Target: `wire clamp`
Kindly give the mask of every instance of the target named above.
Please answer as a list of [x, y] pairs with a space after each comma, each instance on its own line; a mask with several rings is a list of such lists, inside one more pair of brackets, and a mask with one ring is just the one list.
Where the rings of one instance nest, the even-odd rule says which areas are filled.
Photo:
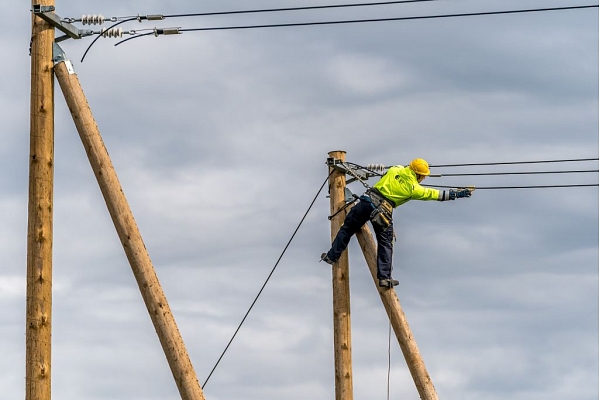
[[166, 18], [162, 15], [158, 14], [156, 15], [147, 15], [146, 18], [149, 21], [163, 20]]
[[172, 35], [181, 34], [180, 29], [182, 28], [178, 27], [173, 27], [175, 28], [154, 28], [154, 36], [157, 37], [160, 35]]

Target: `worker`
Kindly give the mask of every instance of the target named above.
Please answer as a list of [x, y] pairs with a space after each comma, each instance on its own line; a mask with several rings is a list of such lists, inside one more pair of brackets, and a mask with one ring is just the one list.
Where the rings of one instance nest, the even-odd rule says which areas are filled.
[[393, 209], [411, 200], [433, 200], [444, 201], [470, 197], [473, 189], [461, 189], [439, 190], [419, 185], [430, 173], [429, 164], [424, 159], [416, 158], [406, 167], [399, 165], [390, 167], [377, 183], [363, 194], [347, 215], [328, 252], [321, 255], [321, 260], [333, 265], [339, 258], [348, 245], [350, 239], [367, 221], [371, 220], [377, 240], [377, 277], [379, 286], [389, 288], [398, 285], [398, 281], [392, 278], [392, 261], [394, 234], [392, 215]]

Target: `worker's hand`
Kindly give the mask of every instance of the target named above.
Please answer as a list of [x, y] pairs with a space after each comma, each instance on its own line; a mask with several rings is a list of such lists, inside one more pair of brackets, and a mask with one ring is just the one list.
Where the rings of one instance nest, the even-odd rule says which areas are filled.
[[470, 187], [472, 188], [462, 189], [451, 189], [447, 191], [440, 191], [439, 194], [438, 201], [442, 201], [453, 200], [460, 198], [470, 197], [475, 189], [474, 187]]
[[461, 198], [470, 197], [472, 193], [470, 189], [461, 189], [455, 191], [455, 197], [457, 198]]

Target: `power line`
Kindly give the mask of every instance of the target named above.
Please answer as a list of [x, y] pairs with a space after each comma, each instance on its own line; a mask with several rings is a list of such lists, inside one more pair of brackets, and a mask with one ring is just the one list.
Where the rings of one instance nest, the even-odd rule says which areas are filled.
[[594, 170], [583, 170], [545, 171], [538, 171], [516, 172], [495, 172], [473, 173], [459, 173], [445, 174], [441, 174], [441, 177], [460, 176], [489, 176], [512, 175], [526, 175], [549, 174], [561, 174], [584, 173], [596, 173], [600, 170], [596, 169]]
[[334, 170], [332, 169], [328, 176], [323, 183], [308, 208], [279, 257], [264, 283], [235, 331], [233, 335], [206, 379], [202, 387], [203, 390], [210, 378], [233, 341], [254, 306], [259, 298], [281, 260], [304, 221], [324, 187]]
[[[198, 13], [178, 14], [156, 15], [152, 17], [161, 17], [159, 19], [188, 17], [211, 16], [241, 14], [279, 12], [289, 11], [312, 10], [320, 9], [341, 8], [376, 6], [409, 3], [415, 3], [439, 1], [442, 0], [398, 0], [396, 1], [390, 1], [370, 3], [362, 3], [315, 6], [293, 7], [284, 8], [264, 9], [242, 10], [211, 12]], [[140, 21], [149, 19], [148, 16], [136, 15], [138, 16], [115, 17], [110, 19], [113, 21], [121, 21], [105, 29], [108, 31], [121, 24], [136, 20]], [[102, 36], [100, 32], [88, 47], [82, 57], [81, 62], [82, 62], [92, 46]], [[67, 22], [74, 22], [79, 20], [77, 19], [68, 17]]]
[[570, 159], [548, 160], [524, 161], [496, 162], [478, 163], [449, 164], [439, 164], [435, 165], [431, 164], [430, 167], [452, 167], [475, 166], [481, 166], [504, 165], [529, 164], [554, 163], [575, 162], [594, 161], [598, 161], [600, 158], [580, 158], [578, 159]]
[[[429, 168], [443, 168], [454, 167], [477, 166], [517, 165], [534, 164], [577, 162], [598, 161], [600, 158], [581, 158], [577, 159], [542, 160], [519, 161], [499, 162], [472, 163], [452, 164], [429, 164]], [[439, 176], [461, 176], [484, 175], [517, 175], [540, 174], [584, 173], [599, 172], [598, 168], [593, 170], [570, 170], [548, 171], [528, 171], [506, 172], [467, 173], [440, 174]], [[392, 167], [381, 164], [369, 164], [365, 167], [355, 163], [347, 162], [347, 164], [353, 166], [353, 168], [367, 171], [372, 174], [382, 176], [382, 172]]]
[[243, 10], [197, 13], [164, 15], [165, 18], [194, 17], [201, 16], [229, 15], [236, 14], [261, 13], [309, 10], [326, 9], [339, 8], [362, 7], [388, 5], [410, 3], [419, 3], [424, 2], [443, 1], [441, 0], [399, 0], [397, 1], [389, 1], [369, 3], [361, 3], [343, 4], [331, 5], [311, 6], [293, 7], [281, 8], [265, 9]]
[[[522, 186], [492, 186], [482, 187], [476, 186], [475, 188], [478, 190], [490, 190], [513, 189], [531, 189], [554, 188], [561, 188], [584, 187], [597, 187], [600, 185], [596, 183], [597, 184], [578, 184], [556, 185], [544, 185]], [[420, 185], [425, 187], [442, 188], [456, 189], [456, 186], [427, 185]]]
[[[478, 176], [524, 175], [555, 174], [597, 173], [598, 169], [589, 170], [570, 170], [548, 171], [525, 171], [503, 172], [482, 172], [445, 174], [433, 175], [436, 177]], [[475, 166], [515, 165], [522, 164], [559, 163], [570, 162], [597, 161], [599, 158], [581, 158], [577, 159], [544, 160], [524, 161], [498, 162], [476, 163], [450, 164], [430, 165], [430, 167], [452, 167]], [[574, 184], [552, 185], [509, 186], [477, 186], [477, 189], [534, 189], [541, 188], [594, 187], [599, 185], [595, 183], [593, 184]], [[370, 164], [366, 167], [354, 163], [348, 162], [347, 164], [352, 166], [356, 170], [362, 170], [362, 174], [366, 173], [365, 179], [375, 176], [383, 176], [382, 172], [390, 168], [380, 164]], [[427, 185], [423, 184], [424, 187], [443, 188], [455, 188], [458, 186]]]
[[[444, 18], [495, 15], [525, 13], [555, 11], [560, 11], [591, 8], [598, 8], [598, 5], [586, 5], [582, 6], [575, 6], [547, 8], [529, 9], [482, 12], [432, 15], [404, 17], [382, 18], [351, 20], [329, 21], [292, 23], [232, 26], [211, 27], [199, 28], [189, 28], [185, 29], [177, 28], [171, 28], [177, 30], [177, 33], [205, 31], [252, 29], [288, 27], [310, 26], [329, 25], [375, 22], [401, 21]], [[158, 36], [160, 32], [156, 30], [153, 32], [136, 35], [116, 43], [115, 46], [134, 39], [152, 35]]]

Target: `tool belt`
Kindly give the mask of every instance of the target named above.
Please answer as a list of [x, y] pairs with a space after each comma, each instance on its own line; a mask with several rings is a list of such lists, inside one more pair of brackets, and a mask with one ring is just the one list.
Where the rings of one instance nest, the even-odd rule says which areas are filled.
[[382, 195], [377, 189], [371, 188], [365, 193], [371, 200], [375, 208], [374, 209], [370, 216], [370, 219], [373, 224], [374, 225], [382, 229], [387, 229], [392, 221], [392, 216], [394, 205], [391, 201]]

